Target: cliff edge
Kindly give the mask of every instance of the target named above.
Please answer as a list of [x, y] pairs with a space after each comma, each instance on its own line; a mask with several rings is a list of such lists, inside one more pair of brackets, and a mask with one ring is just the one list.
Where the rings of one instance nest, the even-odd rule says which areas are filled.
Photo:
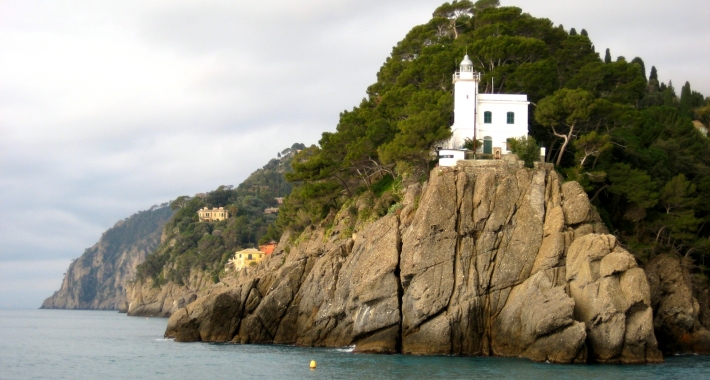
[[464, 162], [458, 168], [435, 168], [422, 191], [415, 184], [408, 189], [401, 212], [381, 218], [349, 237], [353, 222], [346, 212], [340, 212], [331, 228], [311, 228], [292, 245], [277, 251], [255, 269], [243, 270], [237, 277], [227, 278], [172, 314], [165, 335], [180, 341], [199, 341], [289, 344], [336, 347], [354, 345], [359, 352], [520, 357], [551, 362], [653, 363], [663, 361], [654, 333], [651, 294], [645, 272], [604, 227], [580, 185], [574, 182], [563, 183], [551, 166], [540, 165], [534, 169], [515, 168], [501, 161]]
[[169, 220], [173, 213], [168, 206], [140, 212], [118, 222], [110, 229], [106, 231], [95, 245], [88, 249], [77, 259], [71, 263], [66, 273], [60, 289], [42, 303], [41, 309], [75, 309], [118, 310], [123, 312], [127, 311], [126, 292], [126, 285], [135, 275], [135, 267], [145, 260], [146, 256], [156, 248], [160, 242], [163, 225]]

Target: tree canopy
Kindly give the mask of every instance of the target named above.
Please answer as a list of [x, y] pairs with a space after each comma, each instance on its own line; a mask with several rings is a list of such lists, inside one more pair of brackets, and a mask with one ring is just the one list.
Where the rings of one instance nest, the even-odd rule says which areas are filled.
[[[286, 230], [296, 235], [312, 224], [327, 223], [338, 212], [353, 207], [352, 198], [369, 196], [372, 215], [381, 215], [396, 207], [399, 195], [394, 189], [409, 181], [425, 181], [434, 162], [433, 149], [450, 137], [453, 107], [452, 76], [465, 53], [469, 55], [480, 76], [480, 93], [527, 94], [530, 103], [529, 138], [510, 142], [528, 165], [539, 158], [538, 146], [546, 147], [547, 157], [568, 180], [577, 180], [584, 188], [606, 224], [642, 261], [665, 251], [684, 256], [698, 263], [698, 273], [705, 273], [703, 261], [710, 252], [710, 168], [710, 141], [699, 133], [692, 122], [710, 123], [710, 100], [684, 83], [678, 96], [671, 81], [663, 82], [655, 65], [646, 78], [646, 65], [639, 56], [628, 62], [623, 56], [613, 60], [607, 48], [602, 59], [585, 30], [567, 29], [544, 18], [536, 18], [515, 7], [500, 7], [498, 0], [452, 1], [435, 8], [431, 21], [414, 27], [393, 49], [377, 73], [377, 80], [365, 90], [365, 97], [353, 108], [342, 111], [334, 131], [324, 132], [316, 146], [294, 145], [237, 188], [221, 187], [201, 197], [178, 197], [170, 206], [177, 212], [166, 228], [176, 243], [161, 248], [140, 267], [139, 274], [162, 280], [184, 281], [191, 267], [217, 271], [234, 248], [255, 245], [259, 240], [276, 239]], [[234, 217], [214, 225], [196, 222], [196, 209], [206, 206], [232, 209]], [[260, 211], [274, 203], [273, 197], [287, 195], [276, 220]]]
[[532, 139], [518, 142], [518, 151], [534, 159], [533, 146], [547, 147], [547, 156], [568, 179], [579, 181], [589, 193], [608, 227], [634, 248], [639, 258], [670, 251], [700, 259], [709, 253], [704, 247], [710, 231], [705, 224], [710, 218], [710, 187], [708, 142], [690, 123], [694, 119], [707, 124], [710, 120], [710, 101], [685, 83], [678, 96], [671, 82], [662, 82], [654, 65], [646, 77], [646, 64], [639, 56], [628, 62], [623, 56], [613, 60], [608, 48], [602, 58], [590, 40], [586, 29], [567, 29], [544, 18], [533, 17], [516, 7], [500, 7], [497, 0], [445, 2], [434, 11], [430, 22], [415, 27], [394, 47], [377, 74], [377, 81], [367, 88], [366, 96], [356, 107], [342, 112], [335, 132], [325, 132], [318, 144], [305, 149], [297, 155], [288, 178], [295, 184], [272, 231], [275, 235], [287, 229], [298, 231], [331, 215], [353, 196], [373, 190], [384, 177], [402, 181], [425, 180], [432, 163], [431, 149], [449, 137], [453, 109], [451, 76], [464, 54], [469, 55], [481, 77], [479, 89], [481, 93], [526, 93], [531, 103], [529, 130]]

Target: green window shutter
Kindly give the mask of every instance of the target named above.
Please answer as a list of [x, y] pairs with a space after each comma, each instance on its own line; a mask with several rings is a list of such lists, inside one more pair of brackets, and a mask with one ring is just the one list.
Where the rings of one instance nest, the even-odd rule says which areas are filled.
[[485, 113], [484, 111], [484, 123], [488, 124], [492, 123], [492, 114], [490, 111], [486, 111]]
[[515, 117], [514, 112], [508, 112], [507, 115], [507, 124], [513, 124], [516, 122], [514, 121]]

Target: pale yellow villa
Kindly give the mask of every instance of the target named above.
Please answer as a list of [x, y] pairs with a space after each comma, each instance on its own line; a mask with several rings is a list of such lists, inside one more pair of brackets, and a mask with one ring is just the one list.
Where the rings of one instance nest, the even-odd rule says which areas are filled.
[[229, 216], [229, 212], [222, 207], [209, 209], [206, 206], [202, 209], [198, 210], [199, 222], [208, 222], [221, 221], [227, 219]]
[[[236, 252], [233, 259], [230, 261], [236, 271], [246, 267], [258, 264], [266, 255], [266, 253], [257, 249], [253, 248], [249, 248], [244, 250]], [[229, 262], [228, 265], [229, 268]]]

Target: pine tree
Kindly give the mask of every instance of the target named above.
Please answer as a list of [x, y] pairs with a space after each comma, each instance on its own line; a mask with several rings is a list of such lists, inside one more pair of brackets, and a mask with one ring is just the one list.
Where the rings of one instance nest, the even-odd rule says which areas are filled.
[[612, 62], [610, 51], [610, 50], [608, 47], [606, 50], [604, 61], [607, 64]]
[[643, 60], [639, 57], [635, 57], [631, 62], [632, 63], [638, 64], [641, 68], [641, 70], [643, 74], [644, 80], [646, 80], [647, 82], [646, 73], [645, 64]]
[[588, 37], [588, 31], [587, 33], [586, 29], [582, 29], [580, 33], [583, 36]]
[[667, 106], [677, 107], [678, 105], [677, 95], [676, 95], [674, 87], [671, 80], [668, 84], [669, 85], [665, 86], [662, 85], [662, 89], [664, 102], [663, 104]]
[[680, 100], [680, 104], [679, 104], [681, 112], [686, 115], [692, 115], [692, 108], [693, 104], [692, 93], [690, 85], [687, 80], [681, 90]]
[[570, 36], [576, 36], [578, 34], [575, 28], [571, 28], [570, 33], [569, 32]]
[[649, 80], [658, 80], [657, 70], [654, 65], [653, 67], [652, 65], [651, 71], [649, 76]]

